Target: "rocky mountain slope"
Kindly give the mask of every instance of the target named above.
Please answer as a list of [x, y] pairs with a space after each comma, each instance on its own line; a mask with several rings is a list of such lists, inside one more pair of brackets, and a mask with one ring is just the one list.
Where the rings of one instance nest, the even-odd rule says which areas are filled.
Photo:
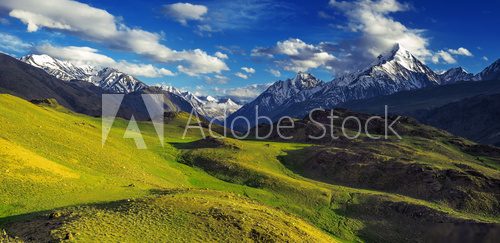
[[[228, 118], [228, 124], [231, 124], [233, 120], [240, 116], [248, 119], [251, 127], [255, 125], [256, 111], [257, 107], [259, 116], [266, 116], [272, 119], [276, 118], [279, 110], [307, 100], [322, 89], [325, 83], [308, 73], [299, 72], [294, 78], [276, 82], [254, 100], [251, 102], [246, 104], [240, 109], [232, 114]], [[246, 124], [238, 118], [235, 122], [235, 127], [232, 129], [245, 129]]]
[[478, 80], [500, 80], [500, 59], [499, 59], [486, 68], [481, 72], [475, 76], [475, 79]]
[[496, 146], [500, 146], [500, 125], [498, 121], [500, 120], [500, 89], [497, 94], [484, 95], [480, 95], [444, 105], [440, 107], [432, 109], [428, 111], [419, 113], [417, 117], [420, 121], [433, 126], [444, 129], [454, 134], [465, 137], [483, 144], [491, 144]]
[[460, 82], [452, 84], [439, 86], [435, 86], [422, 89], [408, 91], [404, 91], [389, 95], [375, 97], [367, 99], [349, 101], [336, 106], [356, 111], [373, 114], [383, 114], [385, 105], [389, 106], [389, 112], [396, 114], [401, 114], [411, 116], [418, 116], [420, 113], [468, 98], [480, 95], [487, 95], [500, 93], [500, 81], [492, 80], [494, 81], [468, 82]]
[[452, 68], [441, 74], [439, 74], [439, 78], [441, 82], [441, 84], [449, 84], [454, 83], [458, 81], [470, 81], [475, 80], [475, 76], [471, 73], [468, 72], [464, 69], [460, 67], [456, 68]]

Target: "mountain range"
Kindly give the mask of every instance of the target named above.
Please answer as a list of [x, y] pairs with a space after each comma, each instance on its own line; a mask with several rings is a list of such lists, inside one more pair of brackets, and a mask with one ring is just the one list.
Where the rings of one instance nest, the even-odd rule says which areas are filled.
[[226, 114], [231, 114], [237, 110], [242, 106], [229, 99], [217, 99], [211, 96], [203, 97], [199, 97], [190, 92], [181, 91], [175, 87], [162, 85], [153, 86], [149, 86], [131, 75], [125, 73], [113, 68], [105, 67], [100, 69], [96, 67], [88, 65], [77, 65], [70, 62], [57, 59], [45, 54], [38, 55], [31, 54], [20, 58], [20, 60], [35, 67], [39, 68], [51, 75], [61, 80], [69, 82], [74, 81], [83, 81], [94, 85], [101, 88], [103, 92], [110, 93], [129, 94], [150, 89], [160, 89], [176, 97], [174, 99], [180, 98], [189, 103], [190, 107], [184, 105], [186, 113], [191, 111], [191, 106], [198, 114], [208, 119], [214, 118], [218, 120], [223, 120]]
[[190, 103], [196, 112], [206, 118], [211, 119], [213, 118], [220, 122], [226, 117], [241, 108], [242, 105], [235, 102], [229, 98], [217, 98], [210, 96], [198, 96], [188, 91], [182, 91], [172, 86], [162, 85], [158, 85], [161, 89], [166, 91], [177, 95], [183, 98]]
[[460, 81], [474, 81], [491, 80], [500, 77], [500, 59], [476, 75], [469, 73], [462, 68], [451, 69], [441, 74], [436, 73], [399, 44], [396, 44], [391, 50], [378, 56], [370, 65], [358, 71], [340, 76], [329, 82], [322, 82], [310, 74], [300, 73], [294, 78], [276, 82], [253, 101], [245, 105], [239, 110], [228, 117], [228, 122], [235, 124], [234, 130], [248, 130], [248, 125], [241, 119], [235, 119], [241, 116], [249, 119], [251, 128], [255, 125], [256, 106], [259, 116], [268, 116], [274, 121], [280, 117], [286, 116], [297, 117], [303, 117], [311, 110], [317, 108], [331, 108], [345, 102], [387, 95], [402, 91], [406, 91], [456, 83]]
[[147, 87], [147, 85], [130, 75], [124, 73], [112, 68], [106, 67], [99, 70], [98, 68], [88, 65], [75, 65], [70, 62], [60, 60], [44, 54], [42, 55], [36, 55], [32, 54], [20, 58], [20, 60], [31, 65], [42, 69], [53, 76], [64, 81], [78, 80], [82, 81], [86, 81], [98, 86], [107, 91], [114, 93], [130, 93], [142, 90]]
[[[460, 67], [451, 69], [442, 73], [436, 73], [403, 47], [398, 44], [391, 49], [375, 58], [371, 64], [358, 71], [339, 76], [330, 82], [323, 82], [309, 73], [299, 72], [294, 78], [276, 82], [254, 100], [244, 105], [239, 104], [228, 98], [217, 98], [210, 96], [201, 96], [166, 85], [157, 85], [149, 86], [131, 75], [109, 67], [99, 68], [87, 65], [76, 65], [70, 62], [59, 60], [47, 55], [26, 55], [19, 60], [44, 71], [51, 76], [78, 90], [72, 93], [71, 97], [76, 97], [78, 92], [82, 92], [92, 98], [92, 105], [87, 105], [88, 101], [79, 104], [83, 98], [67, 99], [75, 104], [69, 105], [65, 99], [58, 99], [62, 104], [79, 112], [92, 115], [98, 115], [100, 106], [94, 104], [102, 93], [116, 93], [125, 94], [129, 97], [136, 97], [134, 102], [128, 103], [133, 109], [128, 112], [120, 113], [122, 117], [129, 117], [132, 110], [140, 110], [142, 106], [137, 104], [141, 93], [149, 93], [160, 92], [168, 96], [166, 107], [170, 110], [176, 110], [189, 112], [193, 110], [205, 118], [221, 121], [228, 116], [226, 125], [234, 124], [233, 129], [243, 131], [256, 125], [255, 118], [257, 109], [259, 116], [268, 116], [274, 123], [279, 117], [288, 116], [299, 118], [305, 116], [309, 111], [315, 108], [332, 108], [340, 105], [372, 98], [382, 97], [403, 91], [408, 91], [454, 84], [463, 81], [477, 81], [498, 79], [500, 75], [500, 59], [476, 75], [468, 72]], [[61, 95], [59, 91], [36, 96], [35, 98], [56, 97]], [[249, 127], [243, 119], [235, 119], [240, 116], [247, 118], [250, 122]], [[62, 82], [57, 82], [56, 87], [62, 86]], [[47, 85], [54, 89], [62, 90], [53, 86]], [[260, 119], [257, 123], [267, 122]], [[146, 120], [147, 116], [139, 116]]]
[[[101, 116], [102, 98], [102, 94], [109, 93], [115, 93], [110, 90], [99, 86], [91, 82], [74, 79], [67, 81], [62, 80], [54, 76], [55, 72], [51, 74], [40, 68], [36, 67], [4, 54], [0, 54], [0, 92], [14, 95], [30, 101], [36, 101], [38, 102], [49, 99], [54, 99], [61, 105], [76, 112], [92, 116]], [[141, 97], [142, 94], [163, 94], [164, 98], [163, 106], [167, 112], [191, 111], [192, 106], [186, 101], [183, 98], [155, 87], [144, 86], [139, 90], [125, 94], [117, 116], [127, 119], [134, 115], [135, 119], [142, 120], [146, 120], [150, 119], [148, 112]]]

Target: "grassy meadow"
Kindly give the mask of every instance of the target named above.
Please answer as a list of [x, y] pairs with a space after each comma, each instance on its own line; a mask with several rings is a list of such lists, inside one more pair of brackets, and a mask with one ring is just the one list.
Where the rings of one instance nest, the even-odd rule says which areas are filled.
[[[218, 139], [203, 142], [199, 130], [190, 130], [186, 138], [182, 138], [188, 114], [180, 114], [165, 125], [165, 142], [161, 145], [152, 124], [140, 121], [139, 126], [148, 149], [139, 151], [132, 139], [123, 138], [128, 122], [120, 119], [116, 120], [104, 146], [101, 145], [101, 120], [68, 111], [57, 105], [36, 105], [10, 95], [0, 95], [0, 230], [0, 241], [57, 241], [62, 240], [92, 242], [121, 241], [125, 242], [190, 241], [252, 241], [361, 242], [383, 241], [387, 242], [422, 241], [428, 228], [440, 222], [500, 223], [499, 215], [493, 210], [480, 210], [454, 207], [445, 201], [431, 200], [398, 192], [370, 188], [316, 178], [305, 172], [301, 166], [309, 160], [318, 145], [291, 142]], [[459, 161], [495, 179], [500, 178], [498, 160], [485, 156], [480, 164], [473, 155], [467, 154], [444, 141], [416, 138], [410, 138], [397, 144], [399, 148], [392, 153], [389, 146], [376, 152], [378, 156], [399, 157], [403, 154], [411, 154], [411, 161], [429, 165], [443, 170], [456, 167], [448, 161]], [[486, 203], [494, 200], [484, 193]], [[367, 146], [366, 150], [374, 148], [363, 143], [358, 147]]]

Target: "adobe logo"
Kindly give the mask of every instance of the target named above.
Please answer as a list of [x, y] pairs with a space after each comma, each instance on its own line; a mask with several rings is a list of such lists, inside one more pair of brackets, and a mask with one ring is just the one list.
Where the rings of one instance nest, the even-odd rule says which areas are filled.
[[[116, 117], [125, 95], [123, 94], [102, 94], [102, 147], [104, 147]], [[164, 96], [161, 94], [142, 94], [141, 97], [146, 107], [151, 120], [162, 146], [164, 145]], [[130, 119], [126, 130], [123, 137], [134, 139], [137, 149], [147, 149], [147, 147], [136, 120], [133, 114]]]

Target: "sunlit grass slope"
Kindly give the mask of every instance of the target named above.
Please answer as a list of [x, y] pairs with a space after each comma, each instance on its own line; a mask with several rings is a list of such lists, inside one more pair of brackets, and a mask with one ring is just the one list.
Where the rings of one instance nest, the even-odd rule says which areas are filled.
[[165, 125], [165, 144], [161, 145], [153, 127], [147, 122], [139, 124], [148, 150], [137, 150], [134, 140], [122, 138], [128, 123], [121, 119], [116, 120], [105, 145], [101, 146], [101, 119], [75, 114], [56, 106], [38, 106], [10, 95], [0, 95], [0, 228], [4, 228], [11, 237], [33, 238], [45, 241], [71, 239], [83, 241], [173, 241], [203, 239], [210, 241], [306, 241], [314, 242], [329, 241], [373, 241], [396, 242], [423, 239], [423, 234], [434, 224], [441, 222], [499, 222], [498, 218], [457, 211], [446, 205], [382, 191], [369, 190], [325, 183], [302, 177], [283, 165], [280, 159], [289, 158], [291, 153], [301, 162], [311, 144], [260, 141], [239, 141], [232, 139], [209, 139], [201, 141], [200, 130], [190, 130], [186, 139], [182, 138], [188, 114], [180, 114]]
[[[115, 242], [153, 242], [178, 241], [189, 242], [193, 241], [218, 242], [224, 241], [261, 242], [285, 241], [298, 242], [329, 242], [334, 241], [330, 236], [301, 219], [281, 211], [263, 205], [239, 195], [214, 191], [192, 190], [170, 190], [162, 192], [158, 195], [136, 200], [120, 201], [109, 204], [101, 204], [68, 208], [56, 211], [49, 216], [39, 216], [28, 222], [14, 223], [13, 233], [17, 235], [36, 236], [36, 241], [47, 242], [54, 238], [59, 239], [75, 239], [86, 242], [98, 239]], [[46, 234], [54, 229], [52, 234]]]
[[[310, 239], [311, 243], [319, 240], [332, 241], [329, 236], [308, 223], [278, 210], [232, 195], [213, 191], [195, 192], [180, 195], [174, 199], [165, 196], [157, 197], [158, 192], [174, 188], [209, 188], [269, 199], [272, 195], [258, 189], [224, 182], [198, 169], [181, 164], [176, 161], [180, 151], [169, 145], [189, 142], [201, 138], [200, 131], [190, 131], [185, 139], [181, 139], [188, 116], [182, 113], [174, 121], [169, 121], [165, 129], [166, 143], [162, 147], [153, 127], [146, 123], [139, 124], [145, 140], [150, 149], [144, 150], [136, 149], [134, 140], [122, 138], [128, 123], [117, 119], [105, 145], [101, 146], [101, 120], [72, 113], [58, 107], [38, 106], [10, 95], [0, 95], [0, 164], [0, 220], [7, 224], [38, 215], [44, 215], [44, 211], [72, 205], [90, 204], [100, 202], [108, 206], [89, 206], [74, 210], [86, 216], [64, 227], [77, 227], [78, 223], [88, 224], [86, 229], [78, 228], [74, 231], [76, 239], [87, 240], [103, 239], [140, 241], [146, 236], [155, 237], [194, 238], [206, 235], [216, 240], [231, 237], [250, 239], [264, 237], [286, 240]], [[233, 217], [242, 223], [238, 226], [224, 225], [232, 222], [203, 222], [203, 218], [192, 214], [208, 212], [206, 217], [220, 217], [211, 215], [213, 210], [223, 210], [221, 217]], [[106, 227], [113, 229], [124, 222], [133, 223], [120, 226], [135, 228], [129, 233], [117, 231], [113, 234], [101, 234]], [[137, 212], [122, 213], [123, 205], [109, 202], [123, 200], [138, 200], [130, 207]], [[35, 227], [23, 225], [17, 228], [15, 224], [6, 228], [16, 236], [27, 236], [16, 230]], [[151, 235], [141, 229], [153, 226], [164, 230], [155, 235]], [[144, 225], [136, 226], [138, 214], [150, 217]], [[189, 218], [202, 226], [198, 228], [187, 227]], [[151, 213], [173, 210], [175, 215], [157, 215]], [[103, 217], [93, 217], [96, 209], [102, 210]], [[243, 235], [234, 230], [230, 235], [231, 226], [248, 233]], [[44, 238], [45, 233], [31, 232]], [[168, 227], [167, 220], [178, 228]], [[58, 238], [57, 234], [42, 239]], [[153, 198], [140, 200], [148, 195]]]

